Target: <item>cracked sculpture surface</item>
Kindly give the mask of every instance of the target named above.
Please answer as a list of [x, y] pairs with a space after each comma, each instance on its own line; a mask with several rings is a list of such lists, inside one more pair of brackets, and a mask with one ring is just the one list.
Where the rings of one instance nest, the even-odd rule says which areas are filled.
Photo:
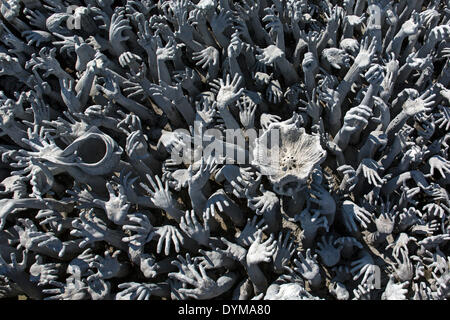
[[450, 0], [1, 0], [0, 13], [0, 299], [112, 300], [199, 299], [269, 300], [447, 299], [450, 295], [450, 88]]

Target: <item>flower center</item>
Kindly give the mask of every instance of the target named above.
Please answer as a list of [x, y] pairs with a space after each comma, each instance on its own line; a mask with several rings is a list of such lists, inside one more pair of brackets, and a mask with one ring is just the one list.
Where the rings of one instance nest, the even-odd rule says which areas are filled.
[[297, 168], [297, 159], [293, 158], [295, 157], [291, 155], [289, 156], [283, 157], [281, 160], [281, 168], [283, 171], [292, 170]]

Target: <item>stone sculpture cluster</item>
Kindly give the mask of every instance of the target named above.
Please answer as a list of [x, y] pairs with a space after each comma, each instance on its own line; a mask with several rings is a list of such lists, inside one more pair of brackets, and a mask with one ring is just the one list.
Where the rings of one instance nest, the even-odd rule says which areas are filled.
[[[450, 0], [423, 0], [316, 0], [2, 0], [0, 6], [0, 155], [0, 297], [39, 299], [340, 299], [446, 299], [450, 292], [450, 207], [448, 191], [450, 180], [449, 144], [450, 112]], [[212, 143], [248, 154], [255, 145], [252, 163], [234, 163], [227, 157], [197, 155], [190, 162], [185, 151], [208, 129], [238, 131], [247, 143], [240, 147], [216, 136], [202, 142], [205, 148]], [[263, 136], [270, 136], [275, 129], [280, 132], [279, 149], [263, 146]], [[261, 128], [264, 135], [252, 140], [248, 132]], [[281, 159], [276, 166], [260, 150]], [[182, 162], [174, 161], [173, 154], [182, 156]]]

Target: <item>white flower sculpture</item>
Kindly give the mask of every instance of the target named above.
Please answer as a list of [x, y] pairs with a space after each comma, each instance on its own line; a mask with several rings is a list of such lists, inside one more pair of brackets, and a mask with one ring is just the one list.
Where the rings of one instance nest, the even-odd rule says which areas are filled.
[[305, 187], [306, 182], [312, 171], [315, 165], [320, 164], [326, 157], [326, 151], [321, 147], [319, 136], [305, 133], [304, 128], [300, 128], [299, 116], [296, 113], [292, 118], [284, 122], [274, 123], [267, 129], [261, 137], [256, 140], [253, 152], [253, 159], [252, 164], [258, 167], [264, 175], [265, 173], [273, 185], [274, 191], [281, 195], [285, 195], [292, 196]]

